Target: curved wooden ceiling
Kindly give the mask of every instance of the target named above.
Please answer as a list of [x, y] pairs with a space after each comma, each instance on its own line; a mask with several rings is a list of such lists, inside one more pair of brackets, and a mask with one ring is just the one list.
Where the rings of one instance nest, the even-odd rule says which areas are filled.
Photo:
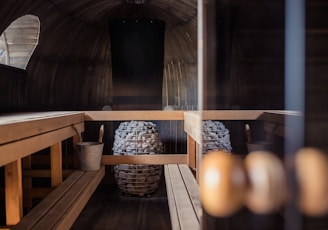
[[[109, 18], [144, 17], [165, 20], [168, 26], [174, 26], [180, 24], [187, 23], [196, 17], [197, 11], [196, 7], [198, 2], [194, 0], [148, 0], [144, 1], [138, 0], [137, 1], [131, 0], [81, 0], [77, 1], [61, 0], [47, 0], [60, 10], [80, 20], [92, 23], [99, 24], [106, 22]], [[145, 3], [138, 4], [138, 2], [143, 2]]]
[[[0, 28], [1, 34], [6, 28], [6, 23], [9, 24], [17, 18], [26, 14], [32, 14], [38, 16], [41, 22], [40, 45], [43, 49], [39, 49], [37, 54], [49, 59], [68, 58], [73, 61], [77, 58], [88, 59], [93, 58], [95, 54], [99, 57], [99, 50], [89, 50], [90, 42], [106, 43], [106, 41], [98, 41], [105, 38], [97, 33], [106, 33], [109, 19], [128, 18], [148, 18], [164, 20], [166, 23], [166, 62], [183, 59], [188, 62], [196, 62], [196, 36], [197, 0], [87, 0], [81, 0], [77, 1], [67, 0], [51, 0], [43, 1], [27, 0], [22, 3], [16, 0], [12, 1], [6, 1], [0, 10], [0, 16], [8, 16], [3, 19]], [[98, 49], [103, 49], [103, 47], [98, 47]]]

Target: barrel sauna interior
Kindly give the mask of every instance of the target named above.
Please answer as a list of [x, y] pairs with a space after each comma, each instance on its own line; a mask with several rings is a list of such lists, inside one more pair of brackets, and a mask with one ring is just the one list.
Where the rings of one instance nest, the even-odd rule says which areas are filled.
[[[283, 110], [285, 106], [285, 64], [285, 5], [288, 0], [253, 0], [249, 1], [235, 0], [199, 1], [193, 0], [90, 0], [70, 1], [66, 0], [26, 1], [1, 1], [0, 14], [0, 105], [0, 113], [42, 111], [127, 110], [178, 110], [198, 110], [200, 104], [202, 109], [274, 109]], [[304, 123], [305, 127], [304, 144], [328, 151], [328, 147], [325, 135], [328, 130], [327, 82], [328, 38], [327, 2], [323, 0], [306, 0], [305, 4], [306, 22], [305, 96]], [[153, 85], [156, 86], [156, 92], [152, 87], [152, 82], [144, 76], [137, 79], [132, 78], [133, 74], [121, 79], [120, 86], [116, 88], [112, 62], [112, 47], [109, 23], [116, 20], [158, 20], [164, 22], [163, 41], [162, 68]], [[205, 215], [204, 228], [211, 228], [213, 224], [231, 230], [245, 225], [252, 229], [260, 229], [263, 225], [277, 229], [285, 227], [284, 213], [278, 213], [271, 216], [256, 216], [245, 209], [232, 218], [214, 219]], [[185, 135], [182, 121], [156, 121], [166, 154], [185, 153], [187, 148]], [[224, 121], [230, 132], [233, 154], [243, 155], [247, 154], [245, 127], [245, 121]], [[204, 28], [203, 40], [199, 42], [204, 52], [199, 54], [204, 58], [203, 80], [198, 76], [197, 41], [197, 19]], [[120, 122], [108, 121], [105, 124], [105, 154], [111, 154], [115, 130]], [[306, 229], [324, 229], [328, 226], [326, 217], [315, 219], [301, 215], [300, 221]], [[93, 141], [97, 140], [100, 122], [86, 122], [83, 139]], [[75, 167], [71, 147], [72, 139], [63, 145], [64, 159], [63, 168], [70, 169]], [[46, 157], [50, 149], [46, 149], [36, 154], [32, 161], [34, 169], [43, 169], [48, 167]], [[102, 187], [94, 203], [100, 203], [106, 196], [100, 192], [111, 193], [114, 197], [118, 195], [113, 187]], [[154, 198], [160, 199], [166, 221], [168, 217], [165, 196], [165, 185]], [[134, 204], [134, 213], [147, 212], [148, 201], [143, 200]], [[252, 129], [252, 137], [258, 140], [264, 138], [257, 123], [249, 123]], [[32, 181], [42, 188], [48, 186], [49, 181], [46, 177]], [[104, 185], [113, 182], [113, 171], [108, 167]], [[1, 203], [4, 195], [3, 167], [0, 167]], [[35, 16], [38, 20], [27, 19], [14, 22], [25, 14]], [[115, 100], [115, 90], [119, 88], [119, 97], [132, 99], [127, 101]], [[130, 58], [125, 59], [133, 62], [134, 50], [140, 44], [132, 44]], [[136, 89], [129, 83], [138, 81], [139, 86], [148, 86], [151, 90], [141, 88]], [[22, 64], [25, 59], [25, 69], [10, 66], [10, 62]], [[279, 140], [279, 156], [283, 157], [283, 140]], [[202, 6], [203, 12], [202, 18], [197, 18], [198, 6]], [[130, 208], [122, 200], [122, 213]], [[198, 84], [201, 80], [204, 87], [202, 92], [198, 92]], [[30, 59], [26, 58], [36, 43]], [[150, 45], [149, 49], [157, 49], [156, 45]], [[89, 210], [96, 209], [96, 206], [89, 206]], [[41, 188], [36, 196], [42, 196]], [[120, 209], [110, 210], [119, 213]], [[89, 216], [87, 211], [82, 216]], [[163, 224], [164, 228], [171, 225]]]

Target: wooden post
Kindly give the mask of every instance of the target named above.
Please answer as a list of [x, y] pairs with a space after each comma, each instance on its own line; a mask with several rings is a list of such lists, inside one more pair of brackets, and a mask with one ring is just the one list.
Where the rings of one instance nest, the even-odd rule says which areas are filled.
[[78, 168], [79, 167], [78, 158], [78, 154], [77, 143], [81, 141], [81, 137], [79, 135], [75, 135], [72, 137], [73, 143], [73, 166], [74, 168]]
[[193, 169], [194, 171], [196, 168], [196, 141], [189, 135], [187, 135], [187, 149], [188, 159], [187, 157], [189, 167]]
[[53, 187], [57, 186], [62, 183], [62, 144], [63, 143], [59, 142], [50, 147], [51, 151], [50, 153], [51, 157], [50, 162], [51, 160], [51, 186]]
[[[30, 176], [24, 176], [22, 179], [23, 185], [23, 189], [30, 190], [32, 187], [32, 177]], [[22, 159], [22, 162], [23, 170], [31, 170], [32, 166], [31, 161], [31, 155], [28, 156]], [[28, 209], [32, 207], [32, 200], [30, 196], [26, 197], [25, 195], [23, 198], [23, 204], [24, 208]]]
[[195, 161], [196, 169], [196, 179], [198, 183], [199, 181], [199, 172], [201, 161], [202, 154], [200, 153], [201, 145], [197, 143], [196, 142], [195, 149], [195, 155], [196, 163]]
[[5, 192], [6, 214], [6, 224], [9, 225], [14, 225], [18, 223], [22, 217], [23, 215], [23, 207], [22, 202], [23, 204], [22, 195], [22, 174], [21, 159], [19, 159], [15, 161], [6, 165], [5, 166]]

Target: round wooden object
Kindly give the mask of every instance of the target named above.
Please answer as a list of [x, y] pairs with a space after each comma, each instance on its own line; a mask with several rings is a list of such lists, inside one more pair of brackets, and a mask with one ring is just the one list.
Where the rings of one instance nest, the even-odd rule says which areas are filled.
[[299, 206], [302, 212], [307, 215], [312, 216], [319, 216], [324, 215], [328, 213], [328, 162], [327, 158], [325, 154], [319, 150], [314, 148], [303, 148], [297, 152], [295, 157], [296, 175], [298, 180], [300, 192], [299, 201]]
[[246, 183], [246, 179], [242, 164], [240, 159], [233, 155], [222, 151], [214, 151], [206, 154], [201, 162], [199, 183], [200, 185], [200, 197], [203, 207], [208, 214], [217, 217], [225, 217], [233, 214], [243, 206]]
[[246, 205], [249, 209], [255, 213], [260, 214], [265, 214], [270, 213], [276, 210], [283, 205], [286, 195], [286, 177], [284, 168], [283, 164], [279, 158], [272, 153], [265, 151], [254, 151], [247, 155], [244, 162], [249, 184], [246, 197]]

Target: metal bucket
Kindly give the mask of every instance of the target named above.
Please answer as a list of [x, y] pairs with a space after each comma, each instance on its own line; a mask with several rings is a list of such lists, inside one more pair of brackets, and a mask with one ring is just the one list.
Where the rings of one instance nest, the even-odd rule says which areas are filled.
[[79, 166], [80, 170], [84, 170], [88, 171], [99, 170], [100, 168], [102, 155], [104, 143], [92, 142], [79, 142], [81, 143], [77, 143], [78, 148], [78, 152]]

